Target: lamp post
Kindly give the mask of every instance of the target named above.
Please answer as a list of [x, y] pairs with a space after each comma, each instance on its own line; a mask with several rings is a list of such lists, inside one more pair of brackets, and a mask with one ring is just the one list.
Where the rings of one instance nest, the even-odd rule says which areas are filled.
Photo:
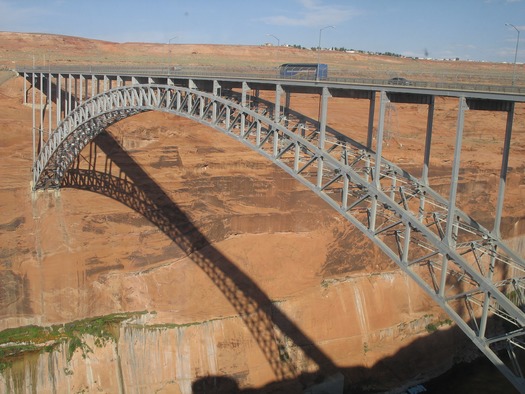
[[[280, 47], [280, 42], [279, 38], [272, 34], [267, 34], [265, 35], [270, 36], [276, 39], [277, 41], [277, 46]], [[278, 54], [276, 51], [275, 56], [275, 60], [277, 64], [278, 57]]]
[[323, 27], [319, 31], [319, 36], [317, 52], [317, 62], [316, 79], [319, 79], [319, 74], [320, 58], [321, 40], [322, 31], [329, 28], [335, 28], [335, 26], [331, 25]]
[[513, 70], [512, 85], [516, 84], [515, 83], [515, 72], [517, 59], [518, 47], [519, 47], [520, 31], [517, 27], [512, 24], [508, 23], [504, 24], [507, 26], [509, 26], [515, 29], [517, 33], [517, 37], [515, 53], [514, 60]]
[[[175, 36], [171, 38], [168, 41], [168, 45], [170, 45], [172, 41], [178, 38], [178, 36]], [[168, 65], [168, 74], [170, 69], [169, 64], [170, 60], [169, 58]], [[169, 51], [170, 53], [171, 55], [171, 45]], [[171, 59], [171, 56], [170, 57]]]
[[280, 46], [280, 42], [279, 38], [272, 34], [267, 34], [265, 35], [270, 36], [276, 39], [277, 41], [277, 46]]

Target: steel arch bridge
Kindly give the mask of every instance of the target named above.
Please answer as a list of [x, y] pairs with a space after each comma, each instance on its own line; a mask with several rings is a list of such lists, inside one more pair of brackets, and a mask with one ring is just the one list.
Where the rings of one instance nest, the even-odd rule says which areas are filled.
[[[46, 110], [49, 118], [49, 137], [44, 141], [41, 131], [39, 156], [34, 155], [33, 186], [34, 190], [60, 187], [69, 168], [85, 146], [110, 125], [122, 119], [145, 111], [161, 111], [192, 119], [227, 135], [262, 155], [311, 190], [370, 239], [433, 299], [520, 392], [525, 392], [525, 381], [516, 354], [525, 348], [525, 261], [502, 241], [499, 230], [501, 219], [515, 101], [525, 101], [524, 97], [465, 92], [422, 91], [404, 87], [353, 86], [347, 87], [326, 83], [295, 81], [265, 81], [240, 78], [229, 81], [238, 89], [222, 89], [217, 78], [180, 79], [134, 76], [128, 86], [120, 80], [114, 88], [105, 76], [104, 87], [100, 92], [98, 81], [91, 80], [91, 95], [89, 95], [85, 76], [68, 74], [68, 87], [61, 86], [62, 73], [24, 70], [24, 78], [40, 89], [41, 127]], [[507, 111], [507, 123], [494, 228], [489, 230], [460, 210], [456, 205], [464, 116], [466, 109]], [[422, 177], [418, 179], [382, 157], [386, 106], [390, 101], [428, 104], [427, 132]], [[429, 186], [428, 179], [434, 98], [442, 95], [458, 97], [458, 115], [451, 187], [449, 197], [443, 197]], [[367, 144], [363, 145], [326, 126], [328, 98], [333, 95], [370, 99], [369, 131]], [[320, 94], [320, 119], [313, 120], [289, 108], [289, 91]], [[275, 102], [269, 102], [249, 93], [254, 85], [259, 89], [275, 89]], [[380, 98], [375, 150], [371, 149], [376, 96]], [[52, 127], [52, 101], [56, 102], [56, 127]], [[73, 95], [72, 80], [81, 85]], [[508, 351], [508, 361], [500, 356], [500, 350]], [[33, 88], [33, 105], [38, 102]], [[281, 105], [283, 92], [287, 103]]]

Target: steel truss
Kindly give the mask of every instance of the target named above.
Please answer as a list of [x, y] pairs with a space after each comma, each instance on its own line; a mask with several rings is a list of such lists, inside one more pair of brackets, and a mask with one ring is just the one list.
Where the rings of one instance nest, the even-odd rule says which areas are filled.
[[[453, 180], [448, 200], [429, 187], [426, 177], [428, 162], [427, 157], [422, 179], [417, 179], [382, 157], [383, 128], [388, 96], [384, 90], [380, 94], [379, 124], [376, 137], [377, 145], [374, 151], [326, 127], [327, 101], [330, 94], [328, 88], [322, 88], [320, 119], [316, 121], [280, 106], [281, 87], [277, 85], [275, 104], [250, 95], [244, 83], [241, 92], [212, 90], [207, 92], [188, 87], [149, 83], [116, 87], [94, 96], [72, 109], [70, 104], [65, 116], [43, 145], [33, 168], [33, 189], [59, 188], [69, 167], [84, 147], [109, 125], [128, 116], [151, 110], [173, 113], [202, 123], [233, 138], [267, 158], [315, 193], [377, 245], [438, 304], [474, 343], [520, 392], [525, 392], [525, 381], [515, 353], [525, 349], [525, 300], [524, 283], [525, 261], [500, 240], [499, 225], [491, 232], [455, 206], [464, 114], [468, 101], [460, 96], [456, 149], [453, 166]], [[504, 361], [499, 355], [502, 349], [507, 349], [510, 361]]]

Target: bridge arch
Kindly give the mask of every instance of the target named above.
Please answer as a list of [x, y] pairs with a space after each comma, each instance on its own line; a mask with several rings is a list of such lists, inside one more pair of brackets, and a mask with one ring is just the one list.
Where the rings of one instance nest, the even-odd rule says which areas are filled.
[[[60, 187], [69, 167], [85, 146], [108, 126], [126, 117], [152, 110], [173, 113], [202, 123], [235, 139], [264, 156], [311, 190], [374, 242], [409, 276], [446, 311], [450, 317], [515, 386], [525, 390], [525, 383], [520, 370], [506, 365], [496, 353], [502, 347], [508, 348], [512, 361], [515, 347], [520, 348], [525, 326], [522, 297], [525, 262], [488, 230], [455, 207], [428, 186], [380, 156], [338, 133], [322, 130], [310, 120], [290, 111], [287, 119], [275, 119], [272, 108], [262, 100], [247, 101], [239, 94], [220, 96], [190, 88], [159, 84], [138, 84], [109, 90], [84, 102], [66, 116], [43, 147], [33, 167], [33, 185], [35, 189]], [[486, 326], [493, 317], [505, 319], [504, 332], [489, 333]], [[519, 295], [518, 302], [509, 298], [510, 293]], [[518, 270], [520, 275], [511, 275], [512, 270]], [[382, 101], [387, 93], [381, 92]]]

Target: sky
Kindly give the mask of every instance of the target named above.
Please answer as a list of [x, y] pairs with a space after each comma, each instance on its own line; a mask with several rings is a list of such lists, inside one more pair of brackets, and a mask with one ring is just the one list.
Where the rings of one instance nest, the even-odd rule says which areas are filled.
[[320, 41], [323, 48], [333, 47], [384, 53], [389, 52], [407, 56], [440, 59], [458, 58], [468, 60], [514, 63], [518, 42], [517, 63], [525, 63], [525, 0], [245, 0], [0, 0], [0, 31], [61, 34], [117, 42], [144, 42], [182, 44], [212, 44], [259, 45], [267, 43], [285, 45], [298, 45], [309, 48], [317, 47]]

